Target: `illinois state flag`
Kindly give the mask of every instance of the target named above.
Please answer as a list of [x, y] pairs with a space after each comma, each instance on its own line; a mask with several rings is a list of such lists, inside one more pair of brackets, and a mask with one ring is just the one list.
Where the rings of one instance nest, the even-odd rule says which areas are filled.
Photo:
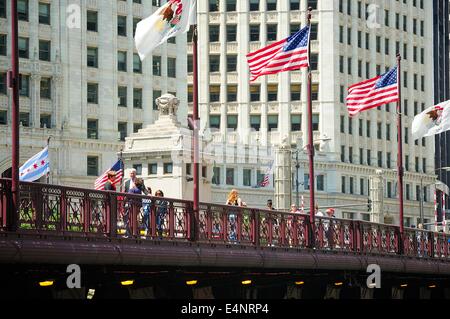
[[446, 101], [434, 106], [428, 108], [414, 118], [412, 125], [412, 135], [414, 139], [419, 139], [423, 137], [439, 134], [445, 131], [450, 130], [450, 101]]
[[162, 5], [157, 11], [150, 16], [142, 20], [137, 24], [135, 34], [135, 45], [141, 60], [143, 60], [158, 46], [168, 39], [177, 35], [177, 34], [187, 32], [191, 24], [196, 24], [196, 0], [168, 0], [166, 4]]
[[50, 169], [48, 147], [45, 147], [43, 150], [35, 155], [19, 168], [19, 180], [21, 181], [32, 182], [38, 179], [48, 173]]

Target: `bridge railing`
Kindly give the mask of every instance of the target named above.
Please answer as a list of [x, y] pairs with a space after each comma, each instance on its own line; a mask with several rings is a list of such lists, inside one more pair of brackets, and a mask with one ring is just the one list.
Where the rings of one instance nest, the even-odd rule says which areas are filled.
[[[199, 211], [195, 213], [191, 201], [122, 193], [35, 183], [20, 182], [20, 212], [18, 216], [11, 213], [11, 181], [7, 179], [0, 179], [0, 231], [9, 231], [82, 237], [113, 237], [167, 240], [176, 240], [228, 244], [235, 244], [259, 247], [271, 247], [343, 251], [365, 254], [401, 254], [413, 257], [428, 258], [450, 259], [449, 235], [424, 230], [405, 228], [402, 238], [397, 226], [372, 223], [368, 222], [324, 217], [316, 217], [314, 223], [310, 224], [309, 215], [288, 213], [251, 208], [205, 203], [200, 203]], [[10, 225], [17, 225], [17, 229], [11, 229]]]

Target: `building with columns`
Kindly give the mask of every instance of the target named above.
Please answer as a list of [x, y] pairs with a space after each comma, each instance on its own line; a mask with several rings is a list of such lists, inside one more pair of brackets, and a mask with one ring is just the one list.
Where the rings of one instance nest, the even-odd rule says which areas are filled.
[[[157, 48], [152, 55], [141, 63], [134, 47], [133, 32], [138, 21], [156, 11], [160, 1], [127, 0], [123, 1], [93, 0], [18, 0], [20, 72], [21, 76], [20, 103], [20, 165], [44, 147], [48, 136], [52, 137], [50, 145], [51, 169], [50, 181], [57, 184], [92, 187], [96, 177], [111, 166], [117, 159], [117, 153], [123, 147], [126, 136], [153, 122], [157, 113], [154, 99], [167, 92], [174, 93], [186, 106], [186, 36], [180, 36]], [[11, 66], [11, 38], [10, 1], [0, 0], [0, 174], [8, 176], [11, 163], [11, 95], [6, 83], [6, 75]], [[179, 110], [178, 117], [186, 120], [187, 113], [186, 108]]]
[[[213, 141], [237, 152], [255, 144], [267, 147], [278, 145], [286, 138], [298, 153], [299, 192], [308, 202], [308, 166], [304, 148], [307, 136], [306, 97], [306, 72], [301, 70], [262, 77], [250, 84], [246, 54], [287, 36], [306, 24], [306, 9], [313, 6], [311, 42], [313, 125], [316, 148], [316, 177], [317, 199], [320, 206], [366, 203], [369, 195], [369, 179], [381, 168], [384, 172], [384, 214], [387, 220], [398, 223], [398, 206], [396, 196], [396, 164], [397, 152], [396, 105], [392, 104], [368, 111], [350, 120], [345, 104], [348, 86], [386, 71], [395, 66], [397, 51], [402, 55], [402, 99], [404, 120], [405, 206], [406, 225], [417, 224], [420, 208], [420, 199], [423, 193], [425, 219], [433, 220], [432, 196], [434, 181], [434, 138], [413, 141], [411, 137], [412, 118], [433, 101], [434, 94], [433, 77], [433, 5], [431, 1], [405, 1], [401, 0], [373, 1], [250, 0], [246, 1], [226, 0], [198, 1], [199, 68], [199, 103], [202, 127], [211, 128]], [[237, 188], [245, 202], [264, 207], [266, 199], [274, 197], [273, 180], [269, 188], [255, 189], [262, 176], [258, 165], [225, 161], [216, 164], [212, 199], [222, 203], [231, 188]], [[338, 217], [369, 219], [366, 207], [338, 209]], [[193, 83], [192, 70], [192, 45], [188, 36], [188, 101], [192, 102]], [[296, 178], [295, 155], [293, 151], [292, 168], [294, 191]]]

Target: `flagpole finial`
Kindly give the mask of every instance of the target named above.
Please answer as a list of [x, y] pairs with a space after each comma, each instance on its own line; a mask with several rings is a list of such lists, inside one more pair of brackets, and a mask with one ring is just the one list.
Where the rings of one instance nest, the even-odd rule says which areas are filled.
[[402, 58], [400, 53], [396, 53], [398, 54], [396, 56], [398, 61], [402, 60], [400, 59]]
[[52, 136], [49, 136], [47, 139], [47, 146], [49, 146], [50, 140]]
[[313, 8], [312, 7], [308, 7], [307, 20], [308, 25], [312, 24], [311, 23], [312, 13]]

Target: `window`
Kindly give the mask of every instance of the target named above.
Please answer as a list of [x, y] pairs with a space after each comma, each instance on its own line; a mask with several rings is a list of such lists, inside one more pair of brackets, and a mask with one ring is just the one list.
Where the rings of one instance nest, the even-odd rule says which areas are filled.
[[188, 103], [194, 102], [193, 101], [193, 87], [192, 85], [188, 85], [188, 90], [187, 88], [188, 96]]
[[0, 73], [0, 94], [2, 94], [6, 95], [7, 92], [6, 73]]
[[153, 110], [157, 110], [158, 108], [158, 107], [156, 103], [156, 99], [161, 96], [162, 93], [161, 90], [153, 90]]
[[346, 192], [346, 178], [345, 176], [341, 176], [341, 192], [345, 194]]
[[382, 151], [378, 151], [377, 153], [377, 157], [378, 167], [383, 167], [382, 156]]
[[387, 184], [387, 197], [389, 198], [393, 198], [392, 193], [392, 182], [388, 181]]
[[[299, 31], [301, 27], [302, 26], [298, 23], [291, 23], [290, 26], [290, 33], [291, 35]], [[312, 36], [310, 33], [310, 37]]]
[[304, 180], [303, 184], [304, 186], [304, 190], [309, 190], [310, 186], [309, 174], [304, 174]]
[[367, 150], [367, 165], [370, 166], [371, 166], [371, 150]]
[[133, 126], [133, 133], [137, 133], [141, 128], [142, 130], [143, 124], [141, 123], [134, 123]]
[[415, 157], [415, 172], [419, 172], [419, 158], [417, 157]]
[[210, 55], [209, 58], [209, 71], [212, 72], [219, 72], [220, 68], [220, 55]]
[[232, 72], [237, 71], [237, 55], [227, 55], [227, 72]]
[[310, 38], [311, 41], [319, 39], [318, 38], [318, 24], [316, 23], [312, 24], [311, 23]]
[[19, 57], [22, 58], [29, 58], [29, 39], [27, 38], [19, 37], [18, 39], [18, 43]]
[[347, 63], [347, 72], [350, 76], [352, 73], [352, 58], [349, 57]]
[[7, 123], [7, 111], [3, 110], [0, 110], [0, 125], [6, 125]]
[[117, 64], [118, 71], [122, 71], [127, 72], [127, 52], [123, 51], [119, 51], [117, 56], [117, 60], [118, 66]]
[[359, 164], [362, 165], [364, 164], [363, 159], [363, 148], [359, 148]]
[[98, 102], [98, 84], [96, 83], [87, 83], [87, 103], [97, 104]]
[[226, 3], [226, 11], [228, 12], [232, 12], [236, 11], [236, 0], [227, 0]]
[[22, 96], [29, 97], [29, 76], [20, 74], [19, 77], [19, 95]]
[[46, 3], [39, 3], [39, 23], [41, 24], [45, 24], [49, 25], [50, 23], [50, 4]]
[[28, 0], [18, 0], [17, 3], [17, 7], [18, 19], [24, 21], [28, 21]]
[[220, 167], [213, 167], [213, 172], [212, 183], [216, 185], [220, 185]]
[[344, 73], [344, 58], [345, 57], [341, 56], [339, 58], [339, 69], [340, 73]]
[[234, 185], [234, 168], [226, 168], [226, 184], [229, 185]]
[[157, 167], [158, 167], [157, 163], [151, 163], [149, 164], [148, 165], [148, 174], [151, 175], [156, 175], [157, 173]]
[[382, 139], [382, 123], [378, 122], [380, 123], [377, 123], [377, 137], [378, 139]]
[[406, 200], [411, 200], [411, 186], [410, 184], [406, 184]]
[[323, 191], [325, 190], [324, 175], [317, 175], [316, 180], [316, 186], [318, 191]]
[[8, 0], [0, 0], [0, 18], [5, 18], [6, 16], [6, 1]]
[[352, 136], [353, 132], [353, 120], [354, 119], [350, 118], [347, 120], [349, 121], [348, 126], [349, 124], [348, 130], [349, 128], [349, 134], [351, 134]]
[[258, 25], [250, 25], [250, 41], [259, 41], [259, 36], [260, 26]]
[[291, 117], [291, 131], [301, 131], [301, 114], [292, 114]]
[[259, 115], [250, 115], [250, 125], [251, 129], [255, 130], [256, 131], [260, 131], [261, 121], [261, 116]]
[[354, 194], [354, 178], [352, 177], [349, 178], [350, 194]]
[[0, 55], [6, 56], [7, 52], [7, 35], [5, 34], [0, 34]]
[[275, 11], [277, 8], [277, 0], [266, 0], [267, 7], [267, 11]]
[[30, 125], [30, 117], [29, 113], [25, 113], [21, 112], [19, 114], [19, 123], [20, 123], [25, 127], [29, 127]]
[[153, 56], [153, 62], [152, 60], [153, 70], [153, 75], [160, 76], [161, 76], [161, 56]]
[[87, 66], [90, 67], [98, 68], [98, 49], [94, 47], [87, 47]]
[[127, 36], [127, 27], [126, 29], [127, 21], [127, 17], [125, 16], [118, 16], [117, 19], [117, 32], [119, 36]]
[[98, 15], [96, 11], [89, 11], [88, 9], [86, 18], [87, 20], [87, 30], [90, 31], [97, 32], [98, 30]]
[[163, 173], [166, 174], [172, 174], [173, 172], [173, 163], [164, 163], [163, 168]]
[[237, 92], [238, 88], [237, 85], [227, 85], [227, 101], [229, 102], [233, 102], [237, 101]]
[[119, 138], [120, 141], [125, 141], [125, 137], [127, 136], [127, 123], [125, 122], [118, 122], [118, 126]]
[[134, 88], [133, 91], [133, 107], [141, 109], [142, 107], [142, 89], [140, 88]]
[[349, 147], [349, 163], [353, 163], [353, 147]]
[[215, 12], [219, 11], [219, 1], [217, 0], [209, 0], [209, 11], [211, 12]]
[[390, 124], [386, 124], [386, 140], [390, 141], [391, 137], [391, 133], [390, 135], [391, 130], [391, 126]]
[[39, 40], [39, 59], [43, 61], [50, 61], [51, 51], [51, 42], [49, 41]]
[[312, 117], [313, 127], [313, 131], [318, 131], [319, 129], [319, 114], [313, 114]]
[[230, 42], [234, 42], [236, 41], [237, 29], [237, 25], [233, 24], [234, 25], [226, 25], [226, 33], [227, 41]]
[[385, 40], [385, 54], [388, 55], [390, 54], [389, 45], [389, 40], [387, 37]]
[[133, 164], [133, 169], [137, 170], [136, 171], [136, 175], [140, 176], [141, 174], [142, 176], [142, 164]]
[[409, 143], [409, 129], [407, 128], [405, 128], [405, 135], [404, 139], [406, 145], [407, 144]]
[[259, 11], [259, 0], [249, 0], [249, 10], [252, 11]]
[[98, 120], [96, 119], [88, 119], [87, 122], [87, 138], [90, 139], [98, 139]]
[[319, 84], [315, 83], [313, 83], [312, 86], [311, 91], [312, 91], [311, 95], [312, 99], [312, 101], [317, 101], [319, 97]]
[[290, 89], [291, 101], [299, 101], [301, 98], [301, 85], [299, 84], [291, 84]]
[[267, 27], [267, 41], [275, 41], [277, 38], [277, 25], [275, 24], [268, 24]]
[[118, 98], [119, 102], [118, 106], [128, 107], [127, 106], [127, 87], [119, 86], [118, 89]]
[[251, 169], [243, 169], [243, 185], [246, 186], [251, 186], [251, 171], [252, 173]]
[[136, 73], [142, 73], [142, 63], [138, 54], [133, 54], [133, 72]]
[[228, 131], [233, 131], [237, 130], [238, 120], [238, 116], [236, 115], [227, 115], [227, 127]]
[[318, 0], [308, 0], [307, 3], [308, 4], [307, 7], [311, 7], [314, 10], [318, 9], [317, 8], [317, 6]]
[[370, 126], [371, 125], [369, 120], [367, 120], [366, 130], [366, 134], [369, 139], [371, 137], [371, 133]]
[[168, 77], [176, 78], [176, 58], [172, 58], [168, 57], [167, 60], [167, 73]]
[[409, 155], [405, 155], [405, 170], [408, 171], [409, 171]]
[[310, 56], [310, 60], [311, 70], [313, 70], [313, 71], [318, 69], [318, 58], [319, 58], [317, 53], [312, 53]]
[[345, 118], [342, 114], [340, 117], [340, 131], [341, 133], [345, 133]]
[[218, 42], [219, 40], [220, 30], [220, 26], [218, 25], [210, 25], [209, 28], [209, 41], [212, 42]]
[[210, 85], [209, 95], [210, 99], [210, 102], [219, 102], [220, 100], [220, 85]]
[[51, 99], [51, 78], [46, 78], [42, 77], [40, 81], [40, 98], [43, 99]]
[[268, 131], [276, 131], [278, 128], [278, 115], [269, 115], [267, 116], [268, 124]]
[[138, 18], [133, 18], [133, 37], [135, 36], [135, 32], [137, 27], [137, 25], [140, 21], [140, 19]]
[[278, 85], [276, 84], [268, 84], [267, 87], [267, 99], [269, 102], [272, 101], [276, 101], [277, 99]]
[[209, 127], [212, 129], [220, 129], [220, 115], [210, 115], [209, 118]]
[[260, 85], [258, 84], [253, 84], [255, 85], [250, 85], [250, 101], [252, 102], [256, 101], [260, 101]]
[[423, 173], [426, 173], [427, 171], [427, 167], [426, 158], [422, 158], [422, 169]]
[[98, 157], [96, 156], [88, 156], [87, 159], [87, 175], [90, 176], [98, 176]]
[[361, 119], [360, 118], [358, 122], [359, 122], [358, 128], [359, 134], [360, 137], [364, 136], [363, 135], [363, 120]]
[[391, 154], [392, 153], [388, 152], [386, 158], [386, 167], [390, 169], [391, 167]]
[[345, 146], [341, 145], [341, 162], [345, 162], [346, 157], [345, 154]]
[[293, 10], [299, 10], [300, 6], [299, 0], [290, 0], [290, 8], [291, 12]]

